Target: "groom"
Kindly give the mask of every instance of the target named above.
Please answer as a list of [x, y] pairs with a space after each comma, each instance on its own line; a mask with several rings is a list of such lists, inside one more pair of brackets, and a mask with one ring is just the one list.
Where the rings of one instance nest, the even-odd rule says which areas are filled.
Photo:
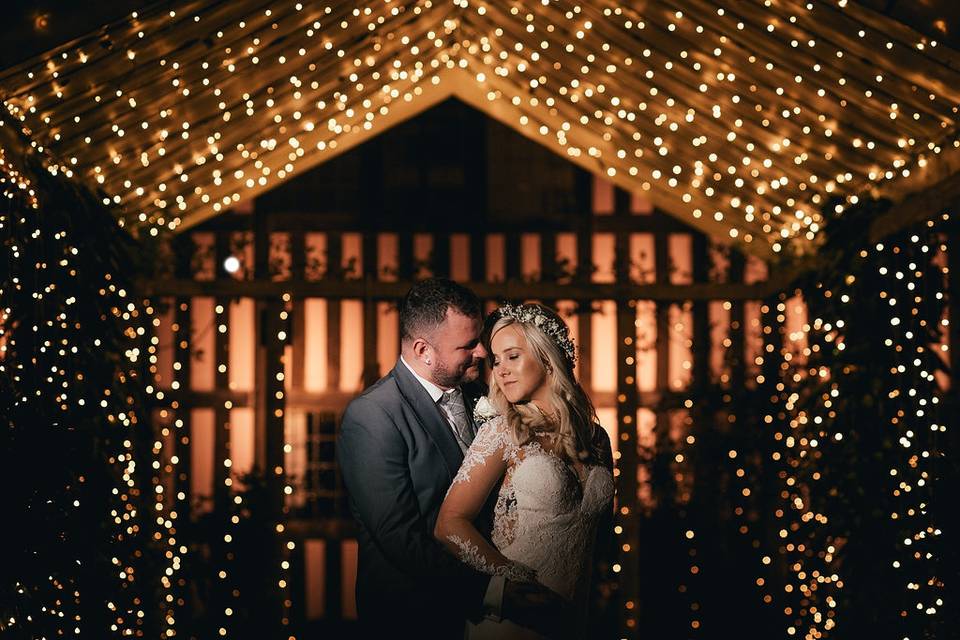
[[392, 371], [349, 404], [342, 420], [337, 453], [353, 514], [358, 522], [359, 555], [356, 602], [364, 636], [386, 634], [390, 637], [462, 638], [466, 619], [497, 612], [503, 597], [504, 582], [473, 571], [450, 555], [431, 536], [440, 506], [477, 430], [472, 417], [474, 402], [481, 392], [476, 384], [486, 352], [479, 339], [482, 327], [480, 299], [470, 290], [450, 280], [435, 278], [415, 283], [400, 305], [401, 356]]

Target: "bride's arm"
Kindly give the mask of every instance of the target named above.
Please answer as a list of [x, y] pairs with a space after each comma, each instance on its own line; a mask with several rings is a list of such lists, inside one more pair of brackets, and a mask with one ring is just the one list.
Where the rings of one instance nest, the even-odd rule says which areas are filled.
[[501, 575], [515, 581], [533, 581], [535, 576], [532, 570], [506, 558], [477, 530], [473, 523], [485, 504], [492, 490], [506, 473], [513, 448], [502, 420], [490, 422], [480, 430], [448, 492], [439, 512], [434, 531], [435, 537], [449, 550], [463, 562], [482, 572], [493, 575]]

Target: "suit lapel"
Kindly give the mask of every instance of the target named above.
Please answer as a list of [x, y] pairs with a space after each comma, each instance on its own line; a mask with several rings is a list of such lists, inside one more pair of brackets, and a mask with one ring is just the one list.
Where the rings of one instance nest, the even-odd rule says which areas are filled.
[[474, 418], [474, 409], [478, 396], [475, 395], [476, 389], [472, 388], [461, 387], [462, 393], [467, 414], [470, 422], [474, 437], [476, 436], [478, 428]]
[[422, 427], [437, 447], [444, 459], [452, 480], [463, 460], [463, 455], [449, 424], [433, 401], [429, 394], [403, 363], [398, 361], [392, 373], [396, 380], [401, 393], [412, 408]]

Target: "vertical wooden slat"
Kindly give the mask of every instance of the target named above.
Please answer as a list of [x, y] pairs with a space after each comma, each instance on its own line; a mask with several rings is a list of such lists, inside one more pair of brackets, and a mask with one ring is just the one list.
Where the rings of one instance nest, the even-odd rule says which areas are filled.
[[[305, 306], [302, 298], [296, 298], [294, 302], [292, 312], [290, 341], [292, 348], [291, 378], [289, 385], [291, 389], [302, 389], [304, 385], [305, 367]], [[306, 233], [302, 230], [297, 230], [290, 233], [291, 273], [291, 281], [303, 281], [306, 277], [306, 265], [307, 261], [306, 248]]]
[[636, 366], [634, 360], [636, 356], [635, 329], [636, 309], [634, 301], [617, 300], [617, 415], [619, 439], [618, 448], [620, 456], [617, 465], [619, 472], [617, 477], [618, 507], [617, 521], [622, 530], [616, 541], [619, 545], [620, 583], [620, 606], [625, 618], [626, 630], [633, 630], [640, 610], [639, 595], [639, 557], [640, 545], [638, 521], [638, 486], [637, 477], [638, 457], [636, 420], [639, 402], [638, 389], [635, 378]]
[[[283, 380], [278, 380], [276, 374], [282, 370], [283, 345], [277, 338], [281, 325], [279, 313], [284, 301], [274, 298], [258, 300], [256, 317], [258, 338], [255, 355], [255, 391], [254, 395], [257, 460], [264, 470], [266, 495], [261, 534], [273, 543], [264, 548], [260, 557], [246, 559], [254, 565], [264, 584], [276, 584], [280, 577], [281, 538], [277, 536], [276, 525], [283, 521], [283, 487], [285, 483], [283, 449], [285, 437], [284, 426], [285, 397]], [[268, 216], [264, 210], [256, 209], [254, 213], [254, 279], [261, 280], [269, 278], [270, 229]], [[262, 611], [258, 617], [257, 632], [280, 638], [280, 622], [284, 615], [283, 599], [286, 594], [275, 590], [271, 590], [262, 595]], [[282, 290], [278, 284], [278, 294]]]
[[558, 276], [557, 269], [556, 249], [557, 243], [557, 232], [552, 230], [539, 234], [541, 250], [541, 280], [545, 282], [555, 282]]
[[[230, 509], [229, 490], [225, 483], [231, 471], [223, 463], [229, 457], [230, 435], [230, 418], [229, 411], [219, 400], [214, 408], [214, 486], [213, 491], [215, 512], [223, 511], [222, 517], [226, 519]], [[229, 363], [229, 335], [219, 330], [219, 324], [227, 324], [229, 298], [217, 296], [214, 301], [215, 308], [214, 319], [214, 393], [229, 390], [229, 376], [227, 367], [220, 367]], [[221, 230], [216, 233], [215, 250], [215, 270], [217, 281], [229, 277], [223, 268], [224, 261], [230, 253], [230, 232]], [[215, 309], [222, 309], [222, 313], [217, 313]]]
[[[174, 378], [182, 384], [178, 390], [172, 391], [173, 399], [174, 422], [179, 421], [180, 427], [173, 426], [176, 434], [173, 452], [179, 457], [178, 471], [175, 481], [175, 495], [183, 494], [184, 498], [177, 509], [180, 514], [177, 523], [181, 540], [190, 540], [192, 536], [192, 501], [191, 480], [193, 473], [191, 447], [191, 413], [184, 400], [189, 390], [191, 371], [190, 347], [192, 319], [189, 297], [175, 297], [173, 361], [182, 365], [179, 371], [174, 370]], [[190, 575], [194, 566], [191, 556], [187, 555], [184, 571], [178, 575], [173, 594], [176, 600], [184, 602], [177, 615], [180, 624], [178, 630], [188, 637], [192, 626], [193, 614], [189, 595]], [[182, 234], [174, 240], [175, 265], [174, 272], [179, 279], [192, 279], [191, 263], [194, 247], [190, 234]]]
[[483, 282], [486, 278], [486, 235], [481, 233], [472, 233], [470, 236], [470, 280], [473, 282]]
[[304, 280], [307, 260], [306, 245], [306, 233], [302, 230], [290, 231], [289, 239], [291, 279], [295, 281]]
[[[253, 213], [254, 245], [254, 255], [253, 276], [256, 281], [269, 278], [270, 227], [268, 217], [264, 211], [255, 209]], [[264, 321], [268, 302], [258, 299], [255, 304], [255, 333], [258, 337], [255, 356], [254, 390], [262, 390], [267, 376], [262, 348], [265, 343], [266, 327]], [[259, 392], [255, 398], [255, 463], [262, 468], [266, 466], [267, 426], [266, 409], [261, 400]]]
[[290, 591], [293, 596], [290, 611], [290, 620], [294, 629], [302, 629], [306, 621], [306, 543], [306, 539], [300, 539], [289, 557], [290, 567], [288, 573], [290, 577]]
[[521, 234], [519, 231], [511, 230], [506, 232], [505, 237], [505, 258], [506, 280], [519, 280], [522, 276], [522, 247]]
[[[662, 394], [669, 391], [669, 311], [670, 303], [665, 301], [657, 301], [656, 306], [656, 323], [657, 327], [656, 342], [657, 364], [657, 389]], [[655, 236], [654, 248], [655, 260], [655, 283], [660, 284], [669, 284], [670, 265], [668, 235], [659, 231]], [[661, 436], [667, 432], [666, 415], [658, 416], [657, 429]], [[661, 416], [665, 422], [661, 424]]]
[[409, 281], [415, 276], [413, 247], [414, 241], [414, 235], [410, 230], [405, 230], [398, 233], [398, 254], [397, 258], [398, 270], [398, 278], [402, 281]]
[[[614, 273], [616, 282], [630, 282], [630, 233], [618, 229], [615, 233], [614, 242]], [[621, 218], [630, 216], [630, 194], [621, 188], [616, 187], [614, 193], [614, 215]]]
[[[591, 282], [593, 266], [593, 248], [592, 237], [593, 233], [592, 174], [578, 170], [575, 175], [575, 198], [578, 210], [585, 212], [579, 219], [576, 241], [577, 269], [575, 279], [582, 284]], [[579, 359], [578, 372], [581, 385], [590, 392], [592, 384], [592, 299], [576, 299], [578, 317]]]
[[[619, 473], [617, 477], [618, 493], [618, 523], [622, 530], [618, 537], [620, 573], [620, 608], [624, 613], [627, 632], [634, 630], [640, 609], [639, 594], [639, 557], [640, 543], [638, 521], [638, 482], [637, 469], [639, 462], [637, 443], [638, 434], [636, 422], [639, 406], [639, 396], [636, 378], [637, 337], [636, 320], [636, 300], [623, 298], [616, 300], [617, 325], [617, 395], [618, 449], [620, 456], [617, 466]], [[630, 270], [630, 256], [629, 233], [621, 230], [616, 232], [614, 242], [614, 273], [618, 282], [628, 281]], [[614, 216], [630, 216], [630, 199], [628, 193], [619, 188], [615, 190]]]
[[[328, 386], [330, 390], [338, 390], [340, 383], [340, 350], [338, 346], [341, 338], [341, 302], [337, 299], [329, 299], [327, 303]], [[341, 280], [343, 276], [342, 259], [342, 234], [335, 232], [330, 232], [327, 239], [328, 265], [325, 278]]]
[[[363, 387], [365, 388], [373, 384], [379, 377], [379, 366], [377, 349], [378, 327], [377, 301], [367, 296], [363, 301], [363, 366], [362, 373]], [[363, 237], [363, 247], [364, 277], [368, 282], [377, 279], [378, 251], [377, 235], [374, 231], [368, 230]]]
[[433, 235], [433, 245], [431, 269], [434, 276], [446, 278], [450, 276], [451, 258], [450, 242], [451, 238], [449, 232], [438, 232]]
[[[711, 350], [710, 339], [709, 312], [709, 303], [705, 300], [698, 300], [693, 302], [692, 309], [693, 321], [692, 334], [694, 347], [693, 352], [693, 368], [692, 385], [695, 391], [703, 391], [709, 383], [710, 359]], [[707, 237], [701, 233], [694, 233], [692, 241], [693, 265], [693, 283], [707, 283], [709, 278], [709, 249]]]
[[[731, 375], [731, 385], [735, 388], [745, 383], [745, 328], [746, 321], [744, 301], [734, 299], [731, 303], [730, 320], [730, 330], [729, 337], [731, 342], [730, 351]], [[730, 252], [729, 282], [734, 283], [743, 282], [745, 270], [745, 256], [734, 247]]]
[[341, 620], [343, 615], [342, 598], [343, 591], [342, 586], [342, 556], [341, 539], [329, 540], [325, 547], [325, 566], [326, 610], [328, 619], [335, 620]]

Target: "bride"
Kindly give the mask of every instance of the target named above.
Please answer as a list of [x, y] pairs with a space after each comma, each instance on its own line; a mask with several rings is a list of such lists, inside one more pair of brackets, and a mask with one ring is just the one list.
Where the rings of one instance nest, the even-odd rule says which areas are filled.
[[[436, 521], [435, 536], [463, 562], [510, 585], [536, 583], [552, 591], [564, 605], [558, 615], [565, 616], [562, 634], [578, 638], [587, 636], [586, 619], [594, 545], [599, 520], [611, 512], [614, 490], [609, 438], [598, 423], [592, 404], [572, 373], [576, 354], [567, 326], [554, 311], [540, 304], [504, 305], [492, 316], [493, 323], [485, 340], [492, 366], [488, 397], [477, 402], [477, 423], [484, 422], [447, 494]], [[493, 615], [477, 623], [468, 623], [468, 639], [495, 638], [537, 639], [545, 637], [532, 629]], [[473, 523], [493, 490], [497, 491], [491, 540], [484, 538]]]

